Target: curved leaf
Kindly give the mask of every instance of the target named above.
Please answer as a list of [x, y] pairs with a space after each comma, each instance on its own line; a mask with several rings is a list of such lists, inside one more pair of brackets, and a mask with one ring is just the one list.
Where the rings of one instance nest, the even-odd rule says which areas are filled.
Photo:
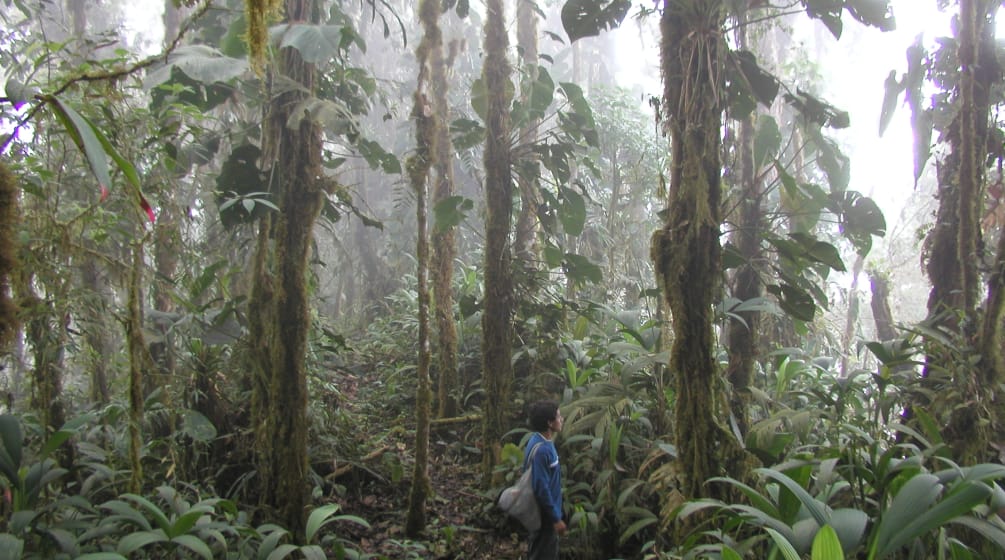
[[206, 560], [213, 560], [213, 554], [209, 546], [197, 537], [193, 535], [181, 535], [171, 539], [171, 542], [182, 546], [194, 552]]
[[586, 37], [599, 35], [601, 31], [617, 28], [626, 16], [631, 6], [630, 0], [567, 0], [561, 11], [561, 18], [563, 26], [571, 42]]
[[813, 542], [811, 554], [812, 560], [843, 560], [845, 558], [841, 543], [834, 529], [830, 525], [825, 525], [817, 534]]

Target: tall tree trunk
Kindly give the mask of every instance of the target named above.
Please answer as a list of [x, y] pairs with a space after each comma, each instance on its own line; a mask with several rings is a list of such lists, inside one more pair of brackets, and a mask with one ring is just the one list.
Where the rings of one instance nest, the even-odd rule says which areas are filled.
[[130, 482], [130, 492], [141, 493], [143, 481], [143, 470], [141, 458], [141, 452], [143, 444], [142, 426], [144, 413], [144, 373], [150, 370], [151, 361], [144, 338], [143, 325], [142, 292], [144, 257], [144, 241], [140, 240], [132, 246], [133, 260], [130, 270], [128, 289], [127, 312], [124, 325], [129, 356], [129, 442], [129, 451], [131, 475]]
[[[733, 276], [732, 295], [740, 301], [746, 301], [763, 296], [757, 265], [761, 257], [760, 251], [763, 214], [762, 205], [763, 188], [754, 157], [755, 116], [751, 115], [741, 121], [737, 141], [740, 166], [740, 214], [734, 238], [738, 251], [744, 260]], [[758, 310], [739, 313], [742, 320], [734, 318], [730, 320], [727, 333], [729, 355], [726, 376], [732, 387], [730, 395], [730, 409], [741, 435], [746, 435], [748, 428], [748, 409], [751, 396], [750, 389], [753, 379], [758, 340], [761, 328], [761, 314]], [[737, 35], [738, 46], [742, 49], [748, 49], [748, 25], [745, 10], [740, 13]]]
[[[309, 495], [307, 440], [307, 376], [305, 360], [310, 318], [306, 275], [313, 227], [323, 203], [320, 126], [310, 119], [302, 119], [296, 127], [288, 126], [291, 114], [300, 101], [310, 97], [316, 90], [316, 70], [313, 64], [305, 62], [295, 48], [284, 48], [279, 52], [275, 72], [300, 85], [275, 96], [269, 106], [263, 133], [263, 157], [273, 164], [274, 192], [278, 193], [279, 211], [274, 221], [263, 220], [256, 260], [255, 285], [252, 290], [252, 315], [259, 314], [251, 328], [252, 346], [261, 350], [257, 368], [255, 419], [260, 499], [263, 506], [273, 509], [286, 528], [296, 535], [303, 535]], [[288, 22], [318, 22], [318, 8], [314, 0], [286, 0], [284, 13]]]
[[416, 195], [416, 213], [417, 233], [416, 252], [418, 316], [418, 342], [415, 458], [406, 521], [405, 534], [412, 538], [418, 537], [426, 525], [425, 503], [431, 491], [428, 469], [429, 442], [432, 396], [430, 379], [429, 320], [430, 293], [428, 282], [429, 248], [427, 225], [427, 183], [439, 136], [438, 131], [443, 125], [433, 107], [434, 85], [430, 83], [432, 51], [439, 50], [442, 54], [442, 36], [438, 26], [439, 4], [437, 0], [421, 0], [419, 6], [419, 18], [424, 31], [423, 37], [416, 51], [416, 59], [419, 69], [411, 116], [415, 124], [416, 150], [407, 165], [410, 184]]
[[723, 1], [667, 0], [661, 20], [661, 67], [664, 86], [663, 102], [664, 122], [671, 144], [671, 166], [667, 215], [663, 227], [653, 234], [651, 250], [658, 284], [672, 314], [673, 336], [670, 361], [676, 395], [675, 428], [679, 462], [678, 489], [685, 499], [707, 497], [726, 498], [723, 486], [705, 484], [708, 478], [725, 474], [744, 479], [745, 455], [734, 435], [722, 424], [729, 411], [724, 407], [725, 384], [714, 353], [713, 306], [721, 292], [721, 248], [720, 244], [721, 204], [720, 154], [722, 121], [722, 75], [727, 46], [722, 35], [726, 8]]
[[503, 0], [487, 0], [484, 49], [485, 57], [482, 75], [489, 93], [486, 128], [486, 145], [484, 155], [486, 197], [484, 307], [482, 317], [483, 386], [485, 391], [483, 431], [483, 482], [487, 485], [491, 480], [493, 467], [499, 462], [502, 438], [506, 431], [507, 422], [506, 413], [513, 376], [511, 361], [511, 317], [513, 305], [509, 235], [512, 212], [512, 190], [508, 88], [510, 67], [505, 55], [508, 45]]
[[[431, 261], [433, 287], [435, 299], [435, 317], [438, 339], [438, 416], [442, 418], [457, 416], [459, 408], [458, 336], [454, 316], [453, 274], [456, 251], [455, 227], [436, 225], [432, 235], [433, 250]], [[442, 34], [437, 21], [431, 22], [430, 33], [438, 37], [430, 44], [429, 59], [433, 112], [438, 123], [435, 127], [432, 164], [436, 173], [435, 186], [432, 199], [434, 207], [454, 195], [453, 148], [446, 123], [450, 122], [448, 95], [449, 87]]]
[[[1000, 80], [1001, 71], [994, 57], [994, 25], [989, 23], [988, 15], [991, 4], [986, 0], [961, 0], [959, 6], [959, 58], [960, 70], [957, 100], [959, 111], [947, 137], [951, 150], [939, 171], [940, 201], [928, 272], [933, 285], [929, 301], [929, 315], [941, 318], [940, 324], [960, 334], [963, 343], [979, 345], [977, 307], [981, 235], [979, 219], [984, 187], [984, 159], [986, 155], [991, 85]], [[987, 420], [990, 404], [983, 402], [988, 388], [980, 386], [980, 374], [964, 364], [952, 364], [950, 354], [933, 348], [927, 357], [926, 374], [933, 367], [943, 367], [952, 372], [963, 406], [953, 410], [943, 437], [956, 451], [958, 460], [979, 462], [987, 452], [990, 438]]]
[[[521, 202], [515, 228], [514, 247], [514, 255], [521, 265], [529, 271], [536, 269], [536, 263], [539, 259], [537, 243], [538, 225], [537, 211], [541, 202], [535, 178], [538, 174], [539, 162], [535, 160], [523, 164], [528, 168], [517, 175], [517, 181]], [[517, 38], [521, 58], [525, 74], [524, 79], [533, 82], [537, 79], [538, 69], [538, 49], [537, 4], [531, 0], [517, 0]], [[526, 147], [537, 141], [540, 119], [530, 119], [519, 131], [519, 146]]]
[[[733, 280], [732, 294], [740, 302], [762, 297], [762, 288], [757, 266], [761, 257], [760, 248], [762, 221], [762, 187], [755, 168], [753, 151], [754, 129], [753, 117], [748, 117], [741, 122], [739, 136], [741, 192], [740, 213], [737, 229], [733, 236], [738, 251], [743, 257], [743, 262], [736, 271]], [[733, 318], [729, 321], [728, 334], [729, 359], [726, 376], [732, 387], [730, 398], [730, 409], [741, 434], [746, 435], [748, 427], [748, 410], [761, 325], [761, 314], [758, 310], [738, 313], [742, 319]]]
[[83, 285], [93, 296], [93, 303], [87, 307], [83, 337], [90, 350], [88, 365], [90, 372], [89, 394], [91, 402], [97, 405], [107, 404], [110, 398], [109, 385], [109, 368], [113, 350], [109, 338], [109, 330], [106, 319], [108, 315], [109, 304], [112, 299], [107, 280], [96, 258], [86, 256], [81, 271]]
[[4, 353], [17, 338], [18, 324], [17, 314], [18, 310], [13, 298], [13, 283], [17, 275], [17, 249], [18, 191], [17, 181], [4, 162], [0, 160], [0, 354]]

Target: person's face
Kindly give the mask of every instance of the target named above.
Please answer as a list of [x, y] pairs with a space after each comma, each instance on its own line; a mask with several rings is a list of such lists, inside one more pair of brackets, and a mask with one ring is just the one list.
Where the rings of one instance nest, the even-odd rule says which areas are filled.
[[558, 433], [562, 430], [564, 419], [560, 411], [557, 411], [555, 418], [549, 421], [548, 426], [550, 431], [554, 433]]

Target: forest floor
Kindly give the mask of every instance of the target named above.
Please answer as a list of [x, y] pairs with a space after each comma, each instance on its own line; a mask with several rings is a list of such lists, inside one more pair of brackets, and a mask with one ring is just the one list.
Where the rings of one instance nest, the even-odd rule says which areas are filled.
[[[347, 546], [377, 558], [455, 560], [519, 559], [524, 552], [525, 531], [498, 510], [482, 488], [480, 454], [469, 442], [480, 436], [480, 421], [461, 422], [431, 433], [429, 472], [432, 493], [427, 505], [427, 529], [420, 539], [407, 539], [404, 531], [414, 460], [414, 418], [398, 414], [397, 410], [410, 410], [384, 402], [379, 410], [356, 411], [360, 419], [365, 418], [354, 436], [362, 443], [360, 457], [336, 470], [332, 490], [333, 500], [340, 504], [340, 514], [359, 516], [370, 524], [369, 528], [343, 522], [337, 529]], [[375, 401], [363, 395], [351, 394], [343, 401], [348, 408], [369, 407]]]

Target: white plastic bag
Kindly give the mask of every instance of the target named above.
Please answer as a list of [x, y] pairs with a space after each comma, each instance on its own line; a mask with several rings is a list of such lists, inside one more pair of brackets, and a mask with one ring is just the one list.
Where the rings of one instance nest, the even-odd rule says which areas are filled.
[[509, 515], [521, 522], [528, 531], [537, 531], [541, 525], [540, 508], [534, 495], [532, 485], [533, 457], [541, 443], [539, 443], [532, 449], [529, 463], [530, 467], [524, 472], [516, 483], [502, 492], [497, 501], [498, 506]]

